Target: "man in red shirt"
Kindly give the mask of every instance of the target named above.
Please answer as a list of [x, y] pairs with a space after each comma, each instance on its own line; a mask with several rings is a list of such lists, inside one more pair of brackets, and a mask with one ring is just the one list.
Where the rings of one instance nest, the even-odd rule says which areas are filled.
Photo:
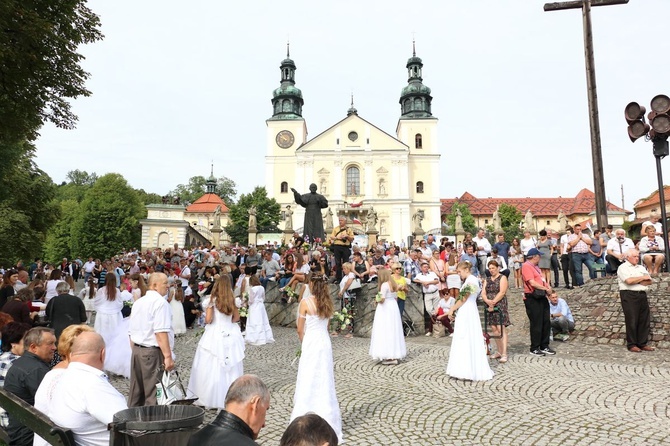
[[[552, 290], [549, 284], [545, 282], [538, 266], [542, 254], [537, 248], [531, 248], [526, 255], [526, 260], [521, 267], [524, 290], [524, 302], [527, 314], [530, 324], [530, 354], [536, 356], [556, 355], [555, 351], [549, 347], [551, 325], [549, 301], [546, 296], [550, 294]], [[539, 296], [533, 293], [540, 290], [545, 292], [543, 296]]]

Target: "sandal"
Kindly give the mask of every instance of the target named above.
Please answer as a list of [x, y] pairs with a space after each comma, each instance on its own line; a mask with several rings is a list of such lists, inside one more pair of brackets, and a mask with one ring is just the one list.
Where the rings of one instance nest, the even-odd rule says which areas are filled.
[[337, 337], [339, 336], [337, 332], [332, 332], [331, 335], [331, 337]]
[[344, 337], [347, 338], [352, 338], [353, 336], [353, 334], [351, 333], [346, 334]]
[[495, 353], [495, 354], [491, 356], [491, 359], [498, 359], [502, 358], [502, 355], [498, 352]]
[[507, 363], [508, 361], [508, 356], [506, 355], [502, 355], [499, 360], [499, 363]]

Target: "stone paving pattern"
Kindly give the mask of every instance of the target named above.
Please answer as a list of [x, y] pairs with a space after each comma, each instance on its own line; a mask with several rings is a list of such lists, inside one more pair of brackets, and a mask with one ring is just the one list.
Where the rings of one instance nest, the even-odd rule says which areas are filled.
[[[590, 445], [668, 445], [670, 432], [670, 353], [666, 348], [649, 353], [629, 353], [623, 346], [611, 344], [593, 345], [574, 338], [565, 343], [556, 342], [551, 345], [558, 351], [558, 356], [538, 358], [528, 355], [527, 322], [519, 290], [510, 290], [509, 297], [512, 325], [510, 329], [510, 360], [506, 365], [491, 361], [496, 374], [492, 381], [476, 383], [448, 378], [445, 371], [451, 339], [414, 336], [407, 338], [408, 357], [397, 366], [382, 366], [368, 357], [369, 337], [333, 338], [337, 392], [342, 412], [345, 440], [348, 445]], [[258, 374], [271, 388], [272, 399], [266, 425], [261, 431], [258, 442], [262, 445], [277, 445], [290, 417], [298, 363], [292, 365], [298, 345], [297, 334], [293, 328], [273, 327], [276, 343], [263, 346], [246, 346], [245, 372]], [[177, 339], [178, 366], [186, 384], [197, 341], [194, 330]], [[123, 392], [127, 394], [128, 381], [114, 376], [111, 381]], [[213, 419], [217, 412], [207, 411], [206, 421]]]

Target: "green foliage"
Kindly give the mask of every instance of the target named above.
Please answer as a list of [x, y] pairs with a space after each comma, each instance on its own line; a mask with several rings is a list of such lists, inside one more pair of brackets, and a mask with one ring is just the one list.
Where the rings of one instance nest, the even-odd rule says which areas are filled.
[[159, 194], [153, 193], [148, 193], [142, 189], [135, 189], [139, 197], [141, 202], [146, 205], [149, 204], [158, 204], [162, 203], [162, 198]]
[[7, 143], [36, 138], [38, 129], [46, 122], [51, 122], [60, 128], [73, 128], [77, 118], [71, 110], [69, 99], [91, 95], [84, 85], [89, 75], [79, 64], [84, 57], [76, 51], [79, 45], [102, 39], [99, 18], [87, 7], [85, 0], [30, 2], [22, 0], [3, 0], [0, 4], [0, 93], [0, 141]]
[[57, 193], [57, 200], [61, 201], [70, 200], [74, 200], [79, 204], [83, 199], [87, 190], [88, 190], [94, 185], [98, 178], [96, 173], [89, 174], [85, 171], [81, 171], [77, 169], [73, 171], [69, 171], [66, 177], [69, 181], [68, 184], [64, 182], [58, 186]]
[[[168, 193], [169, 196], [175, 196], [179, 197], [182, 203], [192, 203], [207, 191], [206, 187], [207, 179], [202, 176], [195, 176], [190, 178], [188, 184], [180, 184], [173, 190]], [[221, 197], [228, 207], [234, 203], [235, 197], [237, 195], [235, 182], [227, 177], [223, 176], [218, 178], [215, 193]]]
[[141, 231], [139, 220], [146, 215], [146, 210], [142, 203], [138, 194], [126, 181], [121, 175], [112, 173], [100, 177], [95, 183], [91, 189], [87, 191], [72, 225], [71, 236], [71, 252], [73, 256], [107, 258], [125, 249], [139, 246], [141, 241]]
[[519, 222], [523, 220], [523, 214], [515, 207], [509, 204], [501, 203], [498, 210], [501, 221], [501, 226], [505, 234], [506, 241], [510, 242], [516, 237], [523, 238], [523, 230], [519, 228]]
[[474, 218], [471, 213], [467, 204], [463, 203], [454, 203], [451, 210], [449, 214], [446, 215], [446, 220], [450, 230], [447, 231], [447, 235], [455, 235], [455, 227], [456, 213], [457, 209], [460, 209], [462, 216], [462, 220], [464, 231], [469, 232], [475, 236], [477, 229]]
[[256, 187], [252, 193], [241, 195], [237, 203], [229, 206], [229, 224], [225, 229], [233, 243], [238, 242], [244, 244], [248, 243], [248, 224], [249, 216], [248, 211], [251, 206], [255, 206], [257, 211], [256, 215], [258, 232], [279, 232], [278, 225], [280, 217], [281, 208], [274, 198], [268, 198], [266, 189], [263, 187]]
[[60, 202], [60, 218], [48, 231], [44, 248], [44, 260], [50, 263], [58, 263], [63, 257], [72, 258], [71, 251], [71, 236], [72, 228], [80, 207], [79, 203], [73, 199], [69, 199]]
[[12, 264], [21, 259], [28, 260], [40, 255], [47, 231], [57, 219], [59, 214], [58, 206], [52, 201], [55, 196], [55, 186], [49, 176], [37, 167], [33, 161], [35, 147], [31, 143], [23, 142], [17, 147], [6, 147], [12, 152], [20, 155], [9, 165], [4, 166], [3, 174], [0, 178], [0, 264], [5, 265]]

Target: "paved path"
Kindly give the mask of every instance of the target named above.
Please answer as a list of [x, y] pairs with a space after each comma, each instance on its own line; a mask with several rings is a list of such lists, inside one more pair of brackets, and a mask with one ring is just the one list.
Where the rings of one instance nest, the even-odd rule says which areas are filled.
[[[381, 366], [368, 357], [369, 340], [365, 338], [333, 338], [337, 390], [342, 412], [346, 444], [355, 445], [493, 445], [502, 444], [525, 445], [666, 445], [670, 429], [670, 359], [667, 351], [634, 355], [620, 348], [557, 343], [558, 356], [538, 358], [528, 355], [522, 320], [511, 331], [510, 361], [506, 364], [493, 364], [496, 375], [491, 382], [475, 383], [447, 378], [445, 371], [451, 340], [420, 337], [408, 337], [408, 358], [398, 366]], [[276, 343], [260, 347], [248, 346], [244, 372], [259, 374], [272, 390], [272, 404], [258, 442], [263, 445], [277, 445], [290, 416], [297, 366], [292, 364], [298, 344], [294, 329], [274, 327]], [[177, 340], [178, 363], [186, 381], [197, 339], [192, 331]], [[127, 392], [127, 380], [114, 378], [113, 382], [122, 392]], [[207, 420], [211, 420], [216, 412], [208, 411]]]

